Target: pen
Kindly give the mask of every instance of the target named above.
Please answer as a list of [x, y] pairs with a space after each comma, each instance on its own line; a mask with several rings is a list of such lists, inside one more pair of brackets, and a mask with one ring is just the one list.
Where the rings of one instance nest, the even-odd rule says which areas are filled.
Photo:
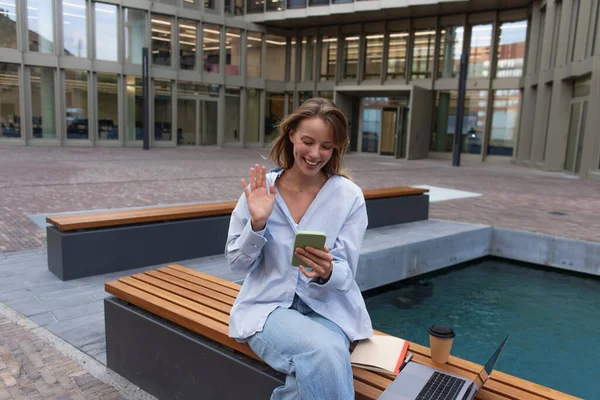
[[411, 359], [413, 355], [412, 352], [409, 352], [406, 357], [402, 365], [401, 364], [400, 372], [404, 368]]

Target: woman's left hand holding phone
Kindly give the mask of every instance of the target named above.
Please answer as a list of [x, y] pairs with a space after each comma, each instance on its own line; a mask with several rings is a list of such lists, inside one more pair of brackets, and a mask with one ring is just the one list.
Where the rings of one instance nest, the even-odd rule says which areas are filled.
[[257, 164], [250, 168], [250, 181], [249, 185], [244, 179], [241, 179], [241, 184], [245, 194], [249, 211], [251, 215], [251, 223], [253, 231], [259, 231], [265, 228], [267, 221], [273, 210], [275, 199], [275, 190], [274, 185], [270, 185], [270, 190], [267, 190], [266, 168]]
[[[331, 276], [333, 265], [333, 257], [326, 245], [323, 250], [316, 249], [308, 246], [304, 248], [299, 247], [294, 250], [298, 256], [305, 264], [299, 266], [301, 271], [306, 277], [310, 279], [318, 277], [327, 282]], [[312, 271], [305, 270], [305, 266], [312, 268]]]

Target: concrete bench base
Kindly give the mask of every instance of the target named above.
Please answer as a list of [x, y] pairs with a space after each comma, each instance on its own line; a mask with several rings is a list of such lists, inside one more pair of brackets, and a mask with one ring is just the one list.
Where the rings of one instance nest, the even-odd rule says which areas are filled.
[[266, 365], [206, 338], [114, 297], [105, 298], [107, 366], [139, 387], [160, 399], [234, 399], [261, 400], [268, 399], [275, 388], [283, 384], [285, 376], [273, 370]]
[[[61, 231], [53, 226], [47, 227], [48, 261], [48, 269], [62, 280], [67, 280], [103, 274], [220, 254], [224, 252], [229, 225], [230, 215], [224, 215], [183, 220], [157, 222], [125, 226], [109, 227], [76, 231]], [[366, 201], [370, 228], [427, 220], [429, 208], [429, 198], [426, 194], [372, 199]]]

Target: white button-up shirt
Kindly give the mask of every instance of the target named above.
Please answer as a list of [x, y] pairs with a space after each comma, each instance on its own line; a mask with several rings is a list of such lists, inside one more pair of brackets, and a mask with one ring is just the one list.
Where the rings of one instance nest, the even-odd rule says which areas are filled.
[[[261, 330], [269, 314], [278, 307], [289, 308], [296, 293], [314, 311], [338, 325], [352, 342], [372, 336], [372, 325], [361, 293], [355, 279], [360, 249], [368, 222], [363, 191], [355, 184], [341, 175], [334, 175], [328, 179], [297, 225], [293, 219], [283, 199], [277, 190], [274, 208], [263, 231], [255, 232], [251, 229], [250, 215], [244, 193], [240, 198], [232, 214], [225, 251], [232, 272], [247, 274], [242, 287], [230, 313], [229, 336], [242, 340]], [[304, 230], [325, 232], [327, 236], [326, 243], [333, 257], [333, 269], [330, 279], [323, 285], [319, 279], [307, 279], [298, 268], [291, 265], [295, 235], [298, 230]], [[284, 170], [276, 169], [267, 174], [268, 186], [273, 185]]]

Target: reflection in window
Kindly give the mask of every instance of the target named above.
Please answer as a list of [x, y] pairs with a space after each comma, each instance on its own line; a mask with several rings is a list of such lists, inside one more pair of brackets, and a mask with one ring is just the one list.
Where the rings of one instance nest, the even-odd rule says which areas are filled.
[[143, 93], [142, 79], [134, 76], [126, 76], [126, 103], [127, 117], [126, 117], [129, 140], [143, 140], [144, 134], [144, 124], [143, 120], [144, 116]]
[[460, 61], [462, 54], [464, 31], [464, 27], [460, 26], [453, 26], [451, 27], [446, 27], [441, 29], [440, 34], [440, 47], [438, 71], [438, 78], [450, 78], [457, 77], [460, 72]]
[[266, 39], [267, 46], [266, 61], [266, 79], [272, 80], [285, 81], [285, 66], [286, 56], [285, 52], [286, 48], [286, 38], [284, 37], [267, 34]]
[[192, 20], [179, 19], [179, 24], [180, 66], [181, 69], [190, 70], [195, 70], [196, 42], [196, 22]]
[[306, 6], [306, 0], [287, 0], [287, 7], [288, 9], [297, 8], [305, 8]]
[[335, 80], [335, 72], [337, 56], [337, 38], [332, 36], [322, 36], [321, 53], [321, 58], [320, 81], [328, 81]]
[[468, 77], [490, 77], [490, 60], [492, 25], [488, 24], [489, 25], [477, 25], [472, 27], [470, 46], [470, 54], [468, 64]]
[[63, 0], [63, 25], [64, 47], [64, 55], [66, 55], [87, 58], [87, 1], [83, 0]]
[[172, 50], [171, 43], [171, 17], [153, 14], [151, 19], [152, 25], [152, 63], [155, 65], [171, 66], [171, 54]]
[[[430, 143], [430, 151], [437, 152], [452, 152], [455, 128], [457, 107], [457, 91], [453, 91], [445, 92], [439, 91], [436, 96], [435, 119], [435, 123]], [[465, 128], [465, 123], [463, 123], [463, 131]]]
[[364, 64], [365, 66], [365, 75], [364, 79], [371, 80], [380, 79], [383, 54], [383, 44], [384, 34], [371, 34], [366, 36], [366, 48]]
[[261, 69], [262, 47], [262, 34], [258, 32], [247, 32], [247, 77], [250, 78], [261, 78]]
[[219, 53], [220, 45], [221, 27], [217, 25], [203, 24], [203, 45], [204, 63], [203, 67], [205, 72], [215, 73], [219, 73], [220, 55], [220, 51]]
[[219, 97], [219, 85], [215, 85], [195, 83], [182, 81], [177, 81], [177, 92], [179, 96], [202, 96]]
[[520, 98], [520, 91], [515, 89], [510, 90], [494, 90], [492, 123], [490, 141], [486, 152], [490, 155], [512, 156], [516, 145], [516, 141], [518, 125], [518, 121]]
[[240, 140], [239, 134], [240, 126], [240, 87], [228, 87], [226, 89], [225, 103], [226, 111], [225, 115], [227, 116], [225, 123], [225, 133], [224, 137], [226, 143], [238, 143]]
[[2, 0], [0, 3], [0, 47], [5, 48], [17, 48], [17, 31], [16, 26], [17, 14], [15, 0]]
[[146, 31], [146, 11], [134, 9], [125, 8], [125, 17], [124, 21], [125, 29], [125, 54], [126, 62], [133, 64], [142, 64], [142, 50], [146, 45], [145, 33]]
[[236, 76], [240, 75], [241, 57], [241, 32], [239, 29], [231, 28], [226, 28], [226, 67], [225, 74], [231, 76]]
[[118, 61], [118, 44], [117, 35], [118, 26], [117, 7], [116, 5], [100, 3], [94, 3], [95, 15], [96, 22], [95, 26], [96, 38], [96, 59], [101, 60], [114, 61]]
[[162, 80], [157, 79], [153, 80], [154, 88], [154, 140], [159, 141], [172, 141], [172, 107], [171, 84], [171, 80]]
[[34, 52], [47, 53], [54, 53], [53, 1], [52, 0], [27, 0], [27, 18], [29, 41], [29, 50]]
[[303, 92], [299, 92], [299, 105], [303, 104], [306, 101], [312, 98], [313, 96], [313, 92], [311, 91], [301, 91]]
[[85, 71], [65, 70], [66, 125], [67, 129], [67, 139], [88, 139], [89, 131], [88, 93], [88, 73]]
[[510, 77], [517, 78], [522, 76], [524, 64], [526, 35], [527, 31], [527, 21], [520, 21], [518, 22], [502, 23], [499, 29], [499, 38], [497, 69], [496, 77]]
[[280, 122], [284, 117], [284, 112], [285, 100], [284, 93], [280, 92], [266, 92], [265, 125], [264, 140], [265, 144], [269, 144], [279, 135], [278, 127]]
[[247, 13], [260, 13], [264, 12], [264, 8], [265, 0], [246, 0], [247, 8]]
[[4, 63], [0, 63], [0, 138], [19, 138], [21, 135], [21, 124], [19, 96], [19, 71], [20, 65]]
[[387, 79], [398, 80], [405, 79], [406, 67], [406, 59], [407, 43], [409, 34], [405, 32], [398, 32], [389, 34], [389, 50], [387, 70]]
[[381, 116], [381, 109], [368, 109], [364, 108], [362, 117], [361, 148], [362, 152], [379, 153], [380, 132]]
[[358, 53], [359, 49], [360, 37], [358, 36], [349, 36], [344, 39], [344, 68], [343, 79], [356, 79], [358, 70]]
[[487, 104], [488, 90], [483, 90], [479, 91], [475, 90], [467, 90], [465, 94], [464, 114], [462, 138], [462, 153], [481, 154], [481, 145], [485, 132], [485, 128], [487, 111]]
[[213, 11], [216, 10], [216, 1], [214, 0], [201, 0], [199, 1], [204, 1], [204, 9]]
[[253, 88], [248, 88], [247, 91], [245, 124], [245, 143], [259, 143], [260, 137], [260, 103], [261, 91]]
[[412, 62], [411, 79], [428, 79], [432, 77], [435, 46], [435, 38], [436, 34], [435, 30], [426, 30], [422, 31], [415, 31], [414, 36], [413, 57]]
[[116, 140], [119, 136], [119, 123], [118, 112], [119, 108], [118, 87], [118, 75], [114, 74], [97, 73], [97, 113], [98, 120], [97, 131], [98, 139], [103, 140]]
[[314, 72], [313, 74], [314, 67], [314, 62], [316, 51], [316, 38], [311, 36], [302, 38], [301, 57], [301, 81], [313, 81]]
[[284, 4], [283, 0], [268, 0], [267, 3], [266, 7], [267, 11], [279, 11], [283, 10]]
[[55, 93], [55, 69], [47, 67], [30, 67], [30, 75], [32, 118], [32, 134], [33, 138], [56, 138], [55, 107], [56, 102]]
[[[226, 14], [233, 15], [243, 15], [244, 13], [244, 0], [224, 0], [224, 10]], [[250, 8], [250, 2], [255, 3], [253, 2], [258, 2], [261, 0], [248, 0], [248, 5]], [[261, 8], [262, 10], [262, 6], [261, 4]]]

